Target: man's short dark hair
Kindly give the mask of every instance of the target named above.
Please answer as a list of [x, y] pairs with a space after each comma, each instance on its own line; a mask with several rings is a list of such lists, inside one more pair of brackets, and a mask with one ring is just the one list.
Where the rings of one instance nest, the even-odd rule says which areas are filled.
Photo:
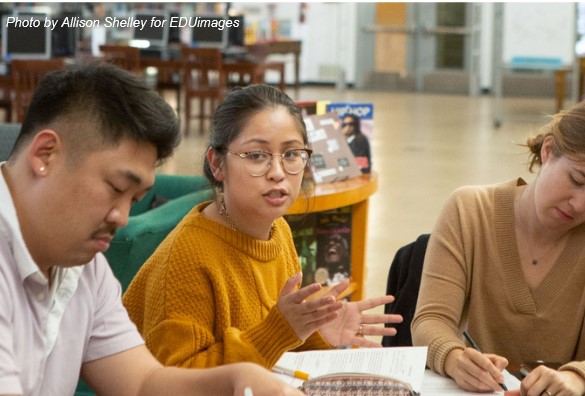
[[141, 143], [150, 143], [156, 147], [159, 162], [171, 156], [180, 141], [180, 128], [178, 118], [173, 110], [158, 93], [151, 89], [137, 76], [115, 66], [103, 63], [96, 63], [84, 66], [70, 67], [65, 70], [50, 73], [39, 83], [31, 101], [13, 152], [17, 152], [22, 145], [42, 128], [54, 125], [68, 125], [77, 130], [59, 131], [76, 152], [84, 152], [94, 150], [100, 146], [117, 145], [123, 138], [131, 138]]

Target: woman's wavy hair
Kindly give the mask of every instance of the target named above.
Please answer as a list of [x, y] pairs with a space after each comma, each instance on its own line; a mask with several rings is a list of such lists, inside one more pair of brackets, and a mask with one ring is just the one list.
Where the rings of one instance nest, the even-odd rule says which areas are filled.
[[540, 129], [540, 133], [533, 137], [529, 137], [524, 145], [529, 148], [529, 171], [533, 172], [534, 168], [542, 166], [541, 150], [543, 143], [548, 137], [552, 137], [552, 155], [556, 158], [563, 156], [567, 156], [573, 159], [585, 161], [585, 100], [578, 103], [570, 109], [561, 111], [555, 115], [551, 116], [551, 120]]

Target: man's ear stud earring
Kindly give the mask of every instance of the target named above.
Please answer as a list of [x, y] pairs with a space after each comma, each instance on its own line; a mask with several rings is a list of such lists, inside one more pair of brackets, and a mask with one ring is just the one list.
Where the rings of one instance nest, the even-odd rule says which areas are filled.
[[41, 172], [44, 172], [46, 168], [43, 166], [39, 168], [40, 173]]

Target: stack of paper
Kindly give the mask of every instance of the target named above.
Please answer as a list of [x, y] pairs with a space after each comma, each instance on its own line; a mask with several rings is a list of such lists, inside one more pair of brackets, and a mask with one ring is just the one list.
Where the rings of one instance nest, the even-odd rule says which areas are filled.
[[[309, 374], [310, 378], [333, 373], [363, 373], [387, 376], [409, 383], [415, 392], [420, 392], [424, 377], [427, 352], [427, 347], [394, 347], [392, 348], [368, 348], [297, 352], [288, 352], [283, 355], [276, 365], [294, 371], [301, 371]], [[302, 385], [302, 380], [285, 375], [277, 374], [282, 380], [296, 387]]]
[[[421, 395], [426, 396], [456, 396], [477, 395], [477, 393], [462, 390], [453, 379], [442, 376], [427, 369], [423, 382]], [[504, 382], [509, 390], [518, 389], [520, 388], [520, 381], [506, 370], [503, 371], [505, 380]], [[492, 394], [504, 395], [503, 391], [498, 392], [493, 392], [489, 394]]]

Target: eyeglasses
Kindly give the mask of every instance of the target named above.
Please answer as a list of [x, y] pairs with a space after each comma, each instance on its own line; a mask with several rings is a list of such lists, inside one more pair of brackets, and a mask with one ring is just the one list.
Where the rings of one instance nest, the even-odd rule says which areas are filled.
[[352, 126], [352, 127], [356, 124], [353, 122], [348, 122], [340, 124], [342, 125], [342, 128], [344, 128], [348, 126]]
[[235, 155], [243, 159], [244, 166], [251, 176], [262, 176], [267, 173], [271, 165], [274, 156], [280, 156], [283, 169], [288, 173], [294, 175], [298, 174], [303, 171], [313, 151], [309, 149], [292, 149], [282, 153], [271, 153], [259, 150], [239, 153], [233, 152], [228, 152], [228, 154]]

